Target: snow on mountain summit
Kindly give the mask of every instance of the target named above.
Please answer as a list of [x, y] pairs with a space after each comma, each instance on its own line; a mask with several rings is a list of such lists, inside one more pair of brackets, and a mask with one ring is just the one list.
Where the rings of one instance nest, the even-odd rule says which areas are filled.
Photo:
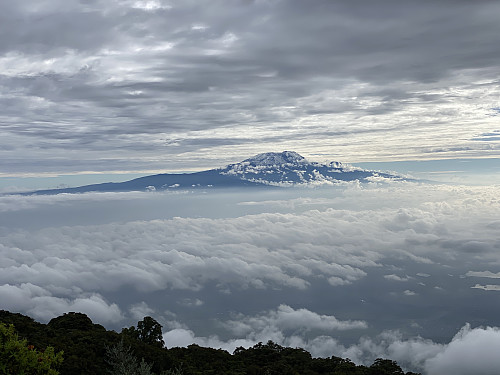
[[279, 187], [335, 185], [354, 181], [363, 182], [397, 181], [406, 180], [403, 177], [386, 173], [366, 170], [338, 162], [322, 163], [310, 162], [298, 153], [291, 151], [262, 153], [238, 163], [227, 165], [227, 167], [191, 173], [179, 174], [162, 174], [140, 177], [132, 180], [119, 183], [102, 183], [71, 188], [42, 190], [24, 194], [43, 194], [76, 193], [95, 191], [156, 191], [178, 189], [254, 187], [271, 186]]
[[287, 164], [305, 164], [309, 163], [305, 158], [296, 152], [292, 151], [284, 151], [280, 153], [274, 152], [261, 153], [251, 158], [245, 160], [241, 163], [248, 163], [255, 166], [277, 166]]
[[342, 181], [363, 180], [374, 175], [372, 172], [365, 171], [339, 162], [333, 162], [326, 164], [314, 162], [310, 162], [298, 153], [293, 151], [285, 151], [281, 152], [274, 152], [262, 153], [238, 163], [231, 164], [220, 170], [220, 175], [237, 177], [242, 180], [265, 185], [283, 186], [306, 185], [317, 185], [332, 184]]

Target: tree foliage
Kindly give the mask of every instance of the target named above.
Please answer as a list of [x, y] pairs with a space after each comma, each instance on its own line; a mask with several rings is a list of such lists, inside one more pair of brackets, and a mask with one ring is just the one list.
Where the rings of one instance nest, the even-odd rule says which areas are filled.
[[151, 375], [152, 364], [149, 364], [142, 359], [139, 363], [132, 351], [130, 346], [126, 347], [122, 339], [115, 345], [110, 347], [106, 346], [106, 350], [107, 362], [110, 366], [109, 373], [112, 375]]
[[[60, 375], [99, 374], [126, 375], [130, 374], [147, 375], [279, 375], [286, 374], [295, 375], [419, 375], [412, 373], [405, 373], [395, 361], [378, 358], [370, 367], [355, 364], [348, 359], [333, 356], [329, 358], [313, 358], [309, 352], [299, 348], [283, 347], [271, 341], [257, 344], [249, 348], [238, 347], [232, 355], [225, 350], [203, 347], [193, 344], [185, 348], [164, 348], [160, 324], [151, 317], [146, 317], [134, 327], [124, 328], [120, 334], [93, 323], [84, 313], [68, 313], [53, 319], [47, 324], [41, 324], [26, 316], [0, 310], [0, 322], [5, 323], [2, 330], [12, 330], [8, 324], [14, 324], [22, 340], [23, 358], [31, 353], [26, 353], [29, 344], [39, 347], [51, 346], [55, 348], [36, 353], [54, 358], [52, 364], [60, 363], [60, 355], [54, 352], [64, 350], [64, 360], [59, 369]], [[57, 372], [0, 372], [0, 374], [57, 374]], [[0, 357], [0, 364], [6, 363], [4, 357]], [[51, 361], [41, 359], [45, 364]]]
[[138, 322], [137, 327], [132, 326], [128, 328], [124, 328], [122, 331], [122, 334], [138, 340], [146, 344], [160, 347], [161, 349], [164, 345], [164, 341], [162, 335], [162, 327], [156, 320], [149, 316], [146, 316], [143, 320]]
[[404, 373], [395, 361], [389, 360], [387, 359], [377, 358], [374, 362], [370, 367], [370, 375], [405, 375]]
[[63, 352], [55, 353], [53, 347], [49, 346], [43, 351], [38, 350], [25, 339], [19, 339], [18, 335], [15, 330], [14, 325], [7, 325], [0, 322], [0, 374], [6, 374], [29, 375], [33, 374], [42, 375], [57, 375], [60, 373], [55, 369], [63, 362]]

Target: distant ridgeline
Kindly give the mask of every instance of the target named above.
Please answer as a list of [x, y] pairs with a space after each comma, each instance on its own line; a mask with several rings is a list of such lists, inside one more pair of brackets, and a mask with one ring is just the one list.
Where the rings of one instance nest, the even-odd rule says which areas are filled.
[[[85, 314], [70, 312], [53, 319], [47, 324], [41, 324], [28, 317], [21, 314], [0, 310], [0, 373], [11, 374], [30, 373], [56, 375], [103, 374], [178, 375], [197, 375], [206, 374], [229, 375], [253, 375], [264, 374], [283, 375], [290, 374], [313, 375], [319, 374], [330, 375], [405, 375], [398, 363], [385, 359], [378, 359], [369, 367], [356, 365], [349, 360], [333, 356], [329, 358], [312, 358], [309, 352], [302, 349], [283, 347], [270, 341], [265, 344], [260, 343], [248, 349], [239, 346], [232, 354], [220, 349], [206, 348], [193, 344], [185, 348], [166, 348], [162, 338], [161, 325], [151, 317], [146, 317], [134, 327], [124, 328], [121, 333], [106, 330], [103, 326], [93, 323]], [[31, 366], [29, 360], [34, 355], [35, 370], [26, 371], [27, 366]], [[406, 375], [417, 375], [408, 371]], [[13, 330], [17, 331], [17, 336], [12, 334]], [[60, 364], [60, 355], [64, 358]], [[49, 352], [50, 356], [42, 357]], [[51, 360], [57, 357], [57, 361]]]
[[284, 187], [333, 185], [345, 182], [357, 181], [362, 182], [406, 180], [404, 177], [387, 173], [366, 170], [337, 162], [325, 164], [307, 161], [304, 157], [293, 151], [286, 151], [279, 153], [262, 153], [239, 163], [231, 164], [226, 167], [193, 173], [175, 174], [160, 174], [142, 177], [119, 183], [103, 183], [70, 188], [41, 190], [22, 194], [46, 194], [95, 192], [141, 191], [153, 191], [179, 189], [257, 187]]

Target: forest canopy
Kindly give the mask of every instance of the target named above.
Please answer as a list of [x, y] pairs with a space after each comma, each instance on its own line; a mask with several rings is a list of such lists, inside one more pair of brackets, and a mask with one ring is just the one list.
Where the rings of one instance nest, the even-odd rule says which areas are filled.
[[[0, 326], [2, 330], [0, 345], [0, 365], [5, 367], [8, 356], [13, 356], [12, 349], [19, 360], [31, 363], [29, 358], [46, 358], [41, 361], [50, 365], [47, 369], [42, 371], [28, 366], [26, 372], [16, 372], [27, 374], [73, 375], [82, 374], [103, 374], [108, 373], [118, 375], [134, 374], [145, 375], [190, 375], [207, 374], [228, 375], [287, 374], [314, 375], [318, 374], [339, 375], [418, 375], [411, 372], [404, 372], [395, 361], [379, 358], [370, 366], [357, 365], [349, 360], [334, 356], [327, 358], [313, 358], [309, 352], [299, 348], [283, 347], [271, 341], [257, 344], [249, 348], [238, 347], [232, 354], [224, 350], [203, 347], [193, 344], [185, 348], [168, 348], [168, 343], [163, 342], [161, 326], [154, 318], [147, 316], [134, 327], [125, 328], [119, 333], [107, 330], [99, 324], [94, 324], [88, 316], [82, 313], [70, 312], [50, 320], [48, 324], [42, 324], [27, 316], [0, 309]], [[6, 343], [14, 339], [20, 344], [14, 349]], [[0, 374], [11, 374], [8, 370], [0, 366]]]

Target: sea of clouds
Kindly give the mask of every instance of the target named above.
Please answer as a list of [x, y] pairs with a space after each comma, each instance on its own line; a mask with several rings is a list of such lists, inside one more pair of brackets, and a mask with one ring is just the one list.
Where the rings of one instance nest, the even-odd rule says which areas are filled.
[[167, 347], [184, 346], [194, 343], [228, 350], [271, 340], [283, 345], [306, 348], [315, 356], [345, 356], [358, 363], [369, 363], [378, 357], [388, 357], [411, 369], [430, 374], [493, 374], [500, 366], [500, 338], [498, 308], [500, 253], [500, 197], [498, 186], [474, 187], [399, 183], [390, 185], [351, 185], [337, 188], [266, 191], [179, 192], [62, 194], [54, 196], [0, 196], [0, 308], [25, 314], [44, 322], [67, 311], [80, 311], [109, 328], [119, 330], [149, 315], [161, 322]]

